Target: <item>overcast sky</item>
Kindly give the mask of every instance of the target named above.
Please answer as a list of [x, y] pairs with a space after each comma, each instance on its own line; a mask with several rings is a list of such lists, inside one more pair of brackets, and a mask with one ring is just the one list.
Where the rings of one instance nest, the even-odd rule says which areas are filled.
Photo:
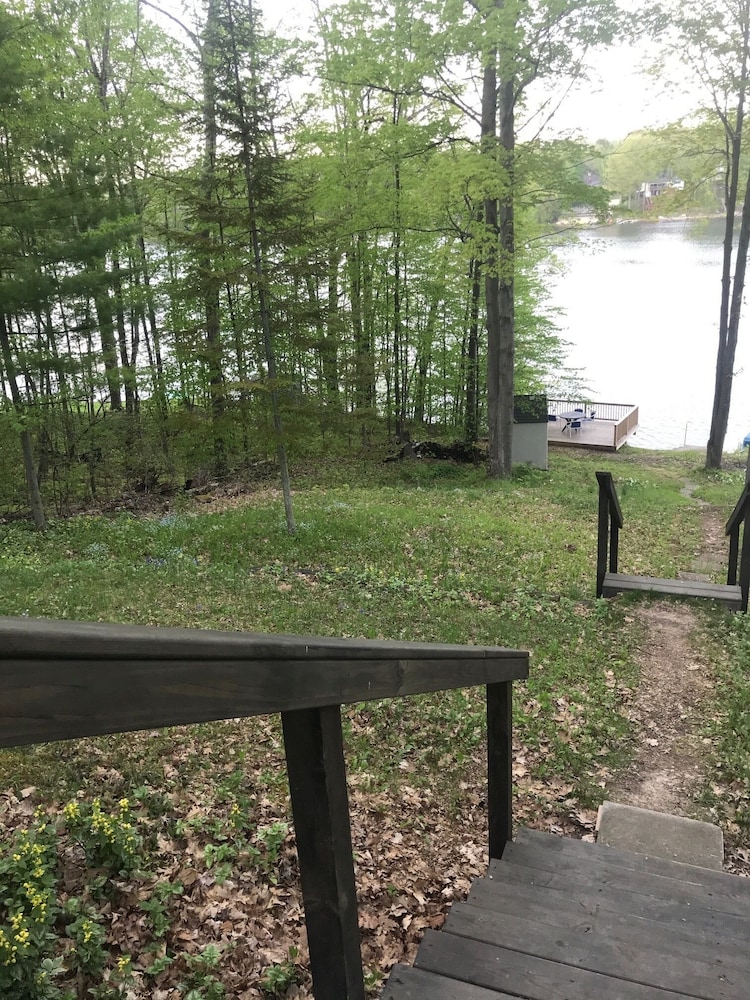
[[642, 46], [637, 47], [622, 45], [611, 47], [595, 55], [590, 62], [589, 81], [580, 83], [565, 96], [551, 124], [554, 131], [578, 130], [587, 138], [593, 141], [602, 138], [618, 140], [639, 129], [664, 125], [694, 110], [697, 100], [695, 96], [677, 92], [667, 84], [648, 76], [643, 71], [649, 63], [649, 51]]
[[[649, 61], [648, 49], [642, 44], [637, 47], [624, 45], [614, 46], [595, 54], [590, 61], [592, 78], [566, 94], [550, 125], [553, 133], [577, 131], [591, 141], [601, 138], [619, 140], [638, 128], [661, 126], [691, 111], [696, 102], [678, 94], [639, 72]], [[298, 31], [313, 20], [313, 0], [282, 0], [274, 4], [267, 0], [263, 7], [266, 24], [272, 28], [283, 22]], [[544, 100], [539, 89], [529, 93], [530, 106]], [[625, 0], [636, 9], [642, 0]], [[319, 0], [322, 7], [326, 7], [331, 0]]]

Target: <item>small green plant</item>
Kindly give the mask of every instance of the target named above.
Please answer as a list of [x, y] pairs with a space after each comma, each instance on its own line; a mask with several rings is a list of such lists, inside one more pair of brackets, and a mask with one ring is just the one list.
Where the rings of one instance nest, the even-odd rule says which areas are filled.
[[373, 992], [379, 989], [383, 981], [384, 977], [383, 972], [374, 966], [373, 968], [365, 968], [363, 971], [363, 979], [366, 992]]
[[263, 848], [262, 861], [262, 866], [267, 873], [278, 864], [282, 846], [289, 832], [289, 824], [278, 820], [269, 826], [257, 829], [256, 840]]
[[99, 984], [89, 987], [88, 994], [93, 1000], [128, 1000], [132, 995], [131, 990], [135, 982], [132, 965], [131, 955], [122, 955], [112, 969], [105, 971]]
[[179, 989], [184, 1000], [224, 1000], [225, 994], [225, 988], [215, 974], [220, 965], [221, 953], [215, 945], [209, 945], [198, 954], [184, 956], [188, 971], [185, 981], [181, 983]]
[[64, 908], [64, 916], [73, 918], [65, 926], [66, 934], [74, 944], [68, 953], [68, 961], [72, 968], [80, 969], [86, 975], [97, 975], [103, 969], [107, 957], [104, 949], [106, 938], [105, 932], [100, 922], [100, 917], [92, 907], [85, 905], [78, 897], [72, 897]]
[[291, 947], [288, 952], [288, 957], [282, 962], [273, 964], [267, 968], [261, 980], [261, 987], [266, 994], [275, 998], [282, 998], [289, 988], [300, 981], [300, 973], [295, 961], [298, 955], [298, 949]]
[[168, 914], [169, 900], [173, 897], [183, 894], [184, 888], [181, 882], [169, 883], [164, 881], [156, 883], [149, 899], [140, 901], [139, 906], [144, 911], [150, 915], [152, 933], [156, 939], [163, 938], [170, 926], [170, 920]]
[[55, 980], [61, 971], [62, 961], [53, 958], [52, 947], [55, 940], [53, 928], [60, 911], [56, 901], [56, 844], [54, 828], [39, 816], [35, 825], [29, 830], [20, 831], [9, 845], [0, 845], [0, 989], [2, 1000], [47, 1000], [60, 995]]
[[92, 866], [105, 868], [116, 873], [129, 873], [141, 863], [140, 853], [142, 842], [133, 823], [129, 800], [125, 798], [121, 799], [115, 811], [108, 813], [103, 810], [99, 798], [94, 798], [91, 803], [72, 801], [67, 804], [63, 811], [69, 831], [83, 847], [88, 861]]

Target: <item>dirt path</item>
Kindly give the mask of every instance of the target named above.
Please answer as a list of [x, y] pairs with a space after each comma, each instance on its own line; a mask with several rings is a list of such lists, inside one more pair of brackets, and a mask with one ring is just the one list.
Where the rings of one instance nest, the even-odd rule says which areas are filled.
[[608, 792], [611, 800], [658, 811], [696, 817], [694, 794], [703, 779], [705, 749], [697, 732], [702, 702], [709, 689], [710, 682], [705, 664], [696, 656], [692, 639], [696, 624], [695, 612], [689, 606], [665, 601], [655, 601], [638, 606], [635, 614], [645, 628], [641, 656], [641, 683], [631, 710], [631, 717], [637, 732], [638, 748], [633, 762]]
[[[637, 733], [637, 751], [633, 762], [609, 790], [610, 800], [675, 814], [703, 818], [695, 802], [695, 794], [704, 779], [706, 749], [699, 734], [704, 703], [712, 682], [709, 667], [700, 656], [694, 634], [698, 624], [697, 614], [690, 605], [662, 600], [639, 604], [634, 612], [645, 630], [641, 652], [641, 684], [631, 709], [631, 717]], [[702, 508], [703, 531], [701, 549], [695, 553], [692, 567], [679, 575], [684, 578], [709, 580], [713, 574], [725, 567], [727, 555], [723, 524], [716, 511], [704, 502], [695, 500]], [[691, 497], [696, 484], [686, 482], [683, 494]]]

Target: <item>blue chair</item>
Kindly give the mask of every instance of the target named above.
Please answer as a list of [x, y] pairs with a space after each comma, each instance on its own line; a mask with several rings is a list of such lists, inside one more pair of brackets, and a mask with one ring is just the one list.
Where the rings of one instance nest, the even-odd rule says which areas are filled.
[[576, 430], [580, 431], [581, 427], [581, 421], [576, 419], [571, 421], [570, 425], [571, 431]]
[[548, 421], [551, 422], [556, 422], [558, 417], [554, 414], [548, 414]]

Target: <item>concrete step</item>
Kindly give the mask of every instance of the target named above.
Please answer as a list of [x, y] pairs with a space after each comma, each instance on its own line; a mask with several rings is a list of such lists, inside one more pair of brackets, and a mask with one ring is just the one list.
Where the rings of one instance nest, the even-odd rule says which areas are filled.
[[720, 828], [712, 824], [656, 811], [607, 801], [600, 806], [597, 821], [597, 842], [612, 847], [654, 857], [720, 871], [723, 866], [723, 836]]

